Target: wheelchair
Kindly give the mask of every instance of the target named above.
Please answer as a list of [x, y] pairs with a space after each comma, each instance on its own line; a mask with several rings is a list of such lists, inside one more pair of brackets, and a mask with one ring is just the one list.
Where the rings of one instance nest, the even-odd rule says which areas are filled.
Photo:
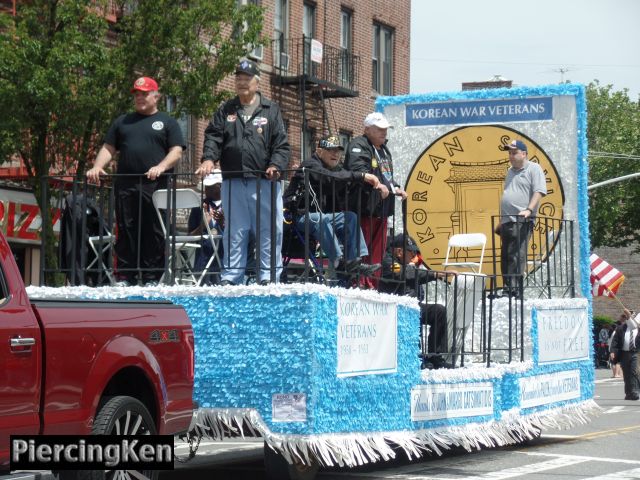
[[326, 284], [325, 279], [323, 274], [324, 270], [321, 266], [322, 258], [319, 242], [312, 238], [307, 240], [309, 258], [305, 260], [305, 246], [304, 231], [301, 231], [295, 224], [293, 214], [285, 207], [284, 212], [283, 239], [282, 244], [282, 258], [283, 268], [280, 280], [283, 283], [291, 283], [300, 282]]

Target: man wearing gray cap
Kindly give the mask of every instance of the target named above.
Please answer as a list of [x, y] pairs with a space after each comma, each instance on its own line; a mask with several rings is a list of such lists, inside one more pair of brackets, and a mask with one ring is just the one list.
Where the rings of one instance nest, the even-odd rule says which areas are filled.
[[[290, 148], [279, 105], [265, 98], [259, 91], [260, 72], [256, 63], [245, 58], [236, 66], [235, 85], [237, 96], [226, 102], [219, 108], [205, 130], [202, 163], [195, 173], [206, 176], [215, 168], [220, 168], [223, 176], [222, 191], [222, 205], [227, 222], [223, 237], [224, 254], [222, 284], [235, 285], [243, 283], [247, 261], [250, 239], [255, 236], [256, 242], [257, 280], [261, 284], [267, 284], [270, 280], [277, 281], [283, 268], [281, 255], [283, 222], [281, 174], [288, 166], [290, 155]], [[271, 258], [272, 242], [274, 242], [275, 259]], [[275, 238], [271, 236], [272, 218]], [[276, 270], [271, 271], [272, 262]], [[271, 198], [275, 198], [273, 206]]]
[[[380, 264], [386, 250], [387, 228], [387, 218], [394, 212], [394, 200], [396, 196], [406, 200], [406, 193], [399, 184], [394, 181], [392, 158], [391, 153], [386, 145], [389, 123], [383, 114], [379, 112], [368, 114], [364, 121], [364, 134], [353, 139], [349, 144], [346, 150], [344, 168], [351, 171], [374, 174], [379, 180], [380, 186], [375, 189], [367, 185], [363, 186], [352, 200], [351, 208], [357, 209], [360, 203], [360, 218], [361, 226], [369, 252], [369, 257], [363, 260], [370, 264]], [[362, 278], [361, 286], [372, 288], [377, 288], [379, 278]], [[379, 277], [379, 271], [375, 275]]]
[[508, 152], [511, 166], [507, 171], [500, 208], [501, 213], [500, 222], [496, 228], [496, 232], [501, 238], [501, 270], [503, 277], [503, 296], [516, 296], [518, 292], [518, 278], [522, 276], [526, 262], [528, 242], [533, 230], [533, 222], [540, 201], [547, 193], [544, 173], [539, 164], [531, 162], [527, 159], [528, 153], [527, 145], [519, 140], [515, 140], [499, 149]]

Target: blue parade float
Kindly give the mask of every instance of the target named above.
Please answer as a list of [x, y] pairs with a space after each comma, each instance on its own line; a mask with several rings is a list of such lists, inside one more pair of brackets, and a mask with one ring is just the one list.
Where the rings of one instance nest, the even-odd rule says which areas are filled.
[[[419, 307], [416, 299], [362, 290], [331, 288], [315, 284], [221, 287], [145, 287], [59, 288], [29, 287], [29, 293], [42, 297], [127, 298], [164, 299], [183, 305], [193, 322], [196, 352], [194, 400], [198, 401], [197, 432], [216, 439], [231, 434], [258, 435], [291, 464], [354, 466], [394, 458], [399, 447], [411, 458], [457, 446], [468, 450], [512, 444], [536, 437], [542, 428], [565, 428], [585, 421], [599, 410], [594, 401], [594, 368], [588, 256], [590, 252], [587, 203], [586, 113], [584, 87], [575, 85], [551, 86], [380, 98], [376, 105], [396, 126], [392, 139], [395, 157], [412, 158], [452, 128], [439, 124], [426, 131], [406, 124], [406, 105], [550, 98], [554, 108], [552, 118], [502, 121], [546, 148], [564, 182], [563, 217], [576, 221], [572, 238], [577, 291], [573, 298], [526, 298], [522, 304], [521, 354], [507, 362], [498, 356], [472, 359], [452, 369], [420, 370]], [[508, 342], [504, 334], [511, 299], [493, 301], [491, 326], [494, 342]], [[399, 165], [398, 170], [407, 179], [412, 165]]]

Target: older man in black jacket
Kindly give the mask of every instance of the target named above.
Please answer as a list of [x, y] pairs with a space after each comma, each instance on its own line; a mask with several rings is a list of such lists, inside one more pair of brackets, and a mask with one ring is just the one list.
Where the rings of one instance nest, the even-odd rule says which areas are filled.
[[[319, 240], [323, 251], [330, 259], [330, 272], [344, 270], [350, 273], [359, 273], [366, 276], [379, 269], [380, 265], [366, 265], [361, 263], [361, 258], [369, 254], [361, 229], [357, 226], [357, 217], [354, 212], [346, 211], [347, 187], [352, 184], [367, 184], [374, 188], [379, 188], [380, 183], [377, 177], [369, 173], [346, 171], [339, 165], [340, 153], [343, 149], [337, 137], [330, 136], [320, 140], [314, 154], [304, 162], [294, 175], [284, 195], [284, 202], [293, 215], [293, 220], [300, 231], [304, 232], [306, 223], [311, 235]], [[305, 183], [305, 171], [308, 178]]]
[[[406, 199], [406, 193], [393, 178], [393, 166], [391, 153], [386, 145], [389, 123], [382, 113], [375, 112], [368, 115], [364, 121], [364, 134], [353, 139], [348, 145], [345, 157], [345, 169], [356, 172], [371, 173], [378, 178], [381, 185], [377, 190], [365, 186], [359, 190], [359, 195], [355, 195], [354, 207], [361, 215], [361, 225], [369, 252], [368, 262], [373, 263], [381, 263], [386, 249], [387, 225], [387, 218], [393, 214], [395, 196]], [[361, 285], [372, 289], [377, 287], [377, 279], [363, 279]]]
[[[223, 176], [222, 193], [222, 205], [228, 223], [223, 236], [224, 255], [222, 281], [223, 285], [242, 283], [247, 261], [249, 240], [254, 234], [256, 239], [256, 256], [259, 260], [257, 279], [262, 285], [279, 278], [282, 265], [281, 255], [283, 214], [282, 209], [281, 172], [287, 168], [290, 156], [290, 149], [280, 109], [276, 103], [270, 101], [259, 92], [259, 68], [255, 62], [245, 59], [236, 67], [235, 86], [237, 95], [219, 108], [205, 130], [202, 162], [196, 173], [206, 176], [216, 168], [220, 168]], [[275, 241], [275, 271], [271, 271], [271, 241]], [[272, 218], [277, 238], [271, 239]], [[259, 210], [260, 228], [257, 232], [257, 214]], [[275, 196], [275, 205], [270, 203]]]

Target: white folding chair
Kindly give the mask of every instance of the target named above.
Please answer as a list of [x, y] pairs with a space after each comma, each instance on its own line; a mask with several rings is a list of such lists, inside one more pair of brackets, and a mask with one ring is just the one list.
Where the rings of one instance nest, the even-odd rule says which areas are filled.
[[[449, 267], [459, 267], [468, 268], [477, 273], [481, 273], [486, 243], [486, 235], [482, 233], [468, 233], [466, 234], [456, 234], [450, 237], [448, 244], [446, 258], [443, 266], [445, 270]], [[479, 261], [469, 261], [468, 258], [477, 258], [477, 255], [469, 255], [469, 249], [480, 248]], [[453, 261], [450, 261], [451, 251], [454, 250], [453, 255]], [[464, 255], [464, 260], [459, 259]]]
[[[165, 224], [165, 218], [166, 212], [161, 211], [168, 208], [171, 216], [171, 210], [176, 209], [176, 218], [188, 217], [192, 208], [201, 208], [201, 196], [192, 189], [175, 189], [175, 206], [172, 201], [173, 190], [160, 189], [154, 192], [152, 198], [164, 235], [169, 238], [169, 250], [167, 254], [167, 262], [168, 268], [163, 274], [160, 280], [162, 282], [173, 274], [172, 270], [174, 262], [176, 271], [175, 284], [189, 284], [198, 285], [200, 279], [193, 270], [192, 263], [199, 248], [202, 235], [176, 235], [174, 227], [173, 233], [169, 233]], [[186, 211], [183, 213], [177, 213], [182, 209]], [[175, 250], [175, 261], [172, 255]]]

